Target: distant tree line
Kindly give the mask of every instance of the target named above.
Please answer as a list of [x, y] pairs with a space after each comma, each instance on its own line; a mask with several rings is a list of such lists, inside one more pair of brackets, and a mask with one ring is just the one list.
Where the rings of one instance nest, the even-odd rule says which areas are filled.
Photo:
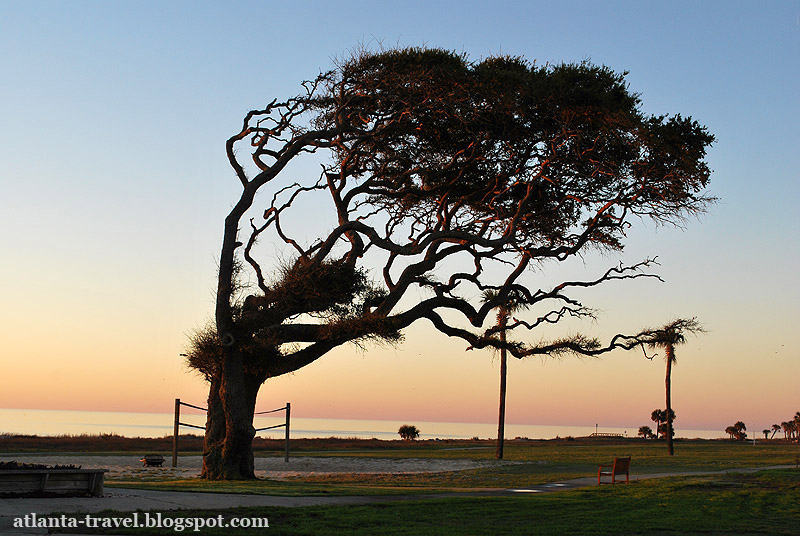
[[795, 413], [795, 414], [793, 419], [785, 421], [780, 424], [773, 424], [771, 428], [772, 432], [770, 439], [779, 431], [783, 431], [784, 435], [784, 439], [796, 441], [800, 441], [800, 411]]
[[[774, 424], [769, 428], [762, 430], [765, 439], [773, 439], [778, 432], [783, 431], [785, 440], [796, 441], [800, 441], [800, 411], [798, 411], [791, 420], [785, 421], [779, 424]], [[732, 440], [743, 440], [747, 439], [746, 427], [743, 422], [739, 421], [733, 425], [726, 428], [725, 431]]]
[[[785, 440], [800, 442], [800, 411], [795, 413], [793, 419], [778, 424], [774, 424], [769, 428], [762, 430], [765, 439], [773, 439], [777, 433], [783, 431]], [[655, 409], [651, 414], [651, 419], [656, 425], [656, 432], [649, 426], [641, 426], [638, 431], [638, 436], [644, 439], [666, 439], [667, 435], [667, 410]], [[745, 441], [748, 437], [746, 424], [742, 421], [738, 421], [732, 425], [725, 428], [725, 432], [731, 440]], [[675, 413], [671, 411], [671, 420], [674, 421], [675, 417]], [[671, 434], [674, 436], [674, 429]]]

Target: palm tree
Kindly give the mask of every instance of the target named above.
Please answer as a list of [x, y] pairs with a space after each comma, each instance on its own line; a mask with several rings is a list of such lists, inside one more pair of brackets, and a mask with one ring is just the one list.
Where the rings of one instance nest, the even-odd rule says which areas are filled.
[[[676, 360], [674, 347], [686, 342], [685, 333], [702, 333], [704, 330], [694, 317], [690, 319], [679, 319], [657, 330], [651, 332], [652, 338], [647, 344], [652, 347], [661, 347], [665, 349], [666, 372], [665, 384], [666, 392], [666, 434], [668, 445], [668, 452], [670, 456], [674, 455], [671, 395], [671, 377], [672, 367]], [[653, 359], [656, 355], [652, 355], [649, 359]]]
[[[497, 320], [496, 327], [499, 332], [501, 345], [500, 350], [500, 393], [498, 423], [498, 435], [496, 451], [496, 459], [503, 459], [504, 439], [504, 428], [506, 397], [507, 371], [506, 331], [509, 317], [515, 312], [525, 309], [529, 306], [520, 299], [519, 295], [509, 291], [505, 300], [496, 307], [497, 311]], [[483, 292], [483, 302], [486, 303], [497, 299], [499, 295], [495, 290], [487, 290]]]
[[[651, 414], [651, 418], [656, 424], [656, 430], [655, 439], [659, 439], [659, 434], [662, 439], [667, 436], [667, 410], [655, 409]], [[674, 411], [670, 409], [669, 414], [673, 424], [676, 416]], [[674, 438], [674, 430], [672, 434]]]
[[737, 432], [736, 428], [733, 426], [729, 426], [725, 428], [725, 433], [729, 434], [730, 439], [733, 440], [734, 436]]
[[741, 421], [737, 421], [733, 426], [736, 431], [736, 439], [744, 441], [747, 436], [746, 431], [746, 427], [745, 423]]
[[791, 437], [794, 427], [794, 422], [785, 421], [781, 423], [781, 427], [783, 430], [785, 435], [785, 439], [791, 439]]
[[765, 440], [769, 439], [769, 435], [770, 431], [769, 429], [765, 429], [761, 431], [764, 435]]
[[795, 414], [793, 421], [794, 425], [795, 439], [799, 441], [800, 441], [800, 411]]
[[651, 414], [651, 419], [656, 425], [656, 430], [655, 439], [659, 439], [659, 432], [661, 428], [661, 423], [665, 421], [666, 417], [664, 411], [659, 409], [655, 409]]
[[772, 430], [772, 434], [770, 438], [771, 439], [773, 439], [776, 433], [781, 430], [781, 426], [778, 424], [773, 424], [771, 428]]

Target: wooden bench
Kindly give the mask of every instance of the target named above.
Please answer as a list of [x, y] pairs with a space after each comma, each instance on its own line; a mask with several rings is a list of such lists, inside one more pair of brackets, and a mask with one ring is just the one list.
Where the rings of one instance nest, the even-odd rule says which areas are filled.
[[143, 466], [148, 467], [148, 466], [161, 467], [166, 459], [160, 455], [146, 455], [139, 461], [143, 462]]
[[[600, 465], [598, 471], [598, 485], [603, 484], [615, 484], [617, 476], [625, 475], [625, 484], [629, 483], [629, 472], [631, 457], [621, 458], [615, 457], [613, 463]], [[601, 477], [611, 477], [611, 482], [603, 482]]]

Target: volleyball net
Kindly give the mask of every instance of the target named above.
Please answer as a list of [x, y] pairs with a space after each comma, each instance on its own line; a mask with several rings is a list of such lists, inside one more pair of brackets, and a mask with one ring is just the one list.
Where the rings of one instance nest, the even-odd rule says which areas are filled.
[[[285, 461], [289, 462], [289, 451], [290, 417], [291, 405], [288, 401], [285, 406], [271, 410], [254, 413], [254, 426], [259, 426], [255, 430], [257, 434], [264, 431], [284, 428], [285, 436]], [[208, 409], [181, 401], [178, 397], [175, 400], [175, 410], [173, 440], [173, 448], [172, 467], [177, 467], [178, 451], [178, 440], [181, 426], [197, 429], [206, 430], [206, 424], [200, 425], [197, 417], [204, 416], [195, 413], [181, 412], [182, 407], [190, 408], [202, 412], [207, 413]], [[281, 412], [285, 412], [285, 421], [277, 424], [269, 424], [275, 422], [273, 417], [263, 417], [265, 416]], [[263, 424], [267, 424], [267, 426], [261, 426]]]

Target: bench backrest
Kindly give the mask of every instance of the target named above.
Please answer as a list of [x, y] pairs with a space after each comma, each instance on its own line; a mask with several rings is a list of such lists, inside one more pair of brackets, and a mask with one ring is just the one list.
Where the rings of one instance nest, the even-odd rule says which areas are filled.
[[624, 458], [614, 458], [614, 465], [613, 469], [614, 473], [628, 473], [631, 459], [631, 457]]

